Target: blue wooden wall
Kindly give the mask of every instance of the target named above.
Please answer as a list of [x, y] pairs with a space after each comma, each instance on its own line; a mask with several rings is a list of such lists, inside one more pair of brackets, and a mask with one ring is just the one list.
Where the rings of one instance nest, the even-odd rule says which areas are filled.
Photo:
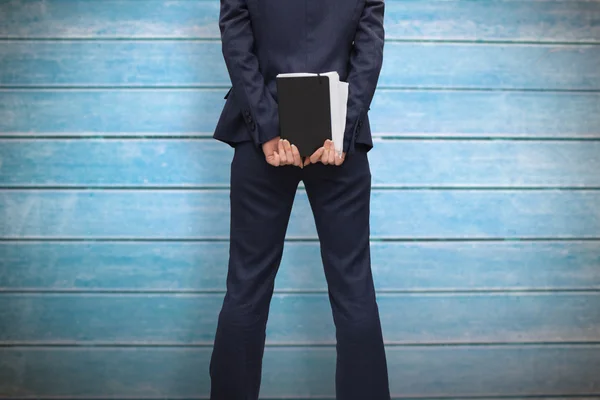
[[[230, 83], [220, 53], [217, 0], [0, 0], [0, 398], [139, 399], [207, 399], [209, 387], [208, 364], [217, 316], [224, 289], [228, 248], [228, 175], [232, 149], [210, 138]], [[370, 154], [373, 177], [372, 216], [373, 262], [394, 397], [427, 399], [558, 398], [598, 399], [600, 395], [600, 1], [479, 1], [387, 0], [385, 64], [371, 111], [376, 147]], [[262, 397], [272, 399], [332, 399], [334, 391], [334, 333], [313, 221], [299, 216], [310, 211], [304, 191], [299, 190], [269, 320]]]

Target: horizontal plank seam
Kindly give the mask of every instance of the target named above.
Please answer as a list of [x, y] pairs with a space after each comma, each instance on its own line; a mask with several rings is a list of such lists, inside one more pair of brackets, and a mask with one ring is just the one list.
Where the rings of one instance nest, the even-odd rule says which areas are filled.
[[[397, 237], [393, 238], [389, 237], [373, 237], [370, 239], [371, 243], [395, 243], [433, 243], [446, 242], [451, 243], [502, 242], [579, 242], [596, 242], [600, 241], [600, 236], [598, 237], [513, 237], [509, 238], [495, 237], [463, 237], [459, 238], [445, 237]], [[228, 237], [199, 237], [195, 238], [185, 237], [162, 237], [158, 238], [154, 237], [98, 237], [94, 238], [74, 237], [24, 237], [0, 237], [0, 244], [4, 243], [19, 242], [45, 242], [104, 242], [127, 243], [131, 242], [148, 243], [154, 243], [161, 242], [165, 243], [180, 242], [184, 243], [189, 242], [191, 243], [202, 242], [212, 243], [219, 242], [225, 243], [230, 241]], [[285, 242], [305, 242], [310, 243], [319, 241], [318, 237], [286, 237]]]
[[[145, 84], [135, 85], [10, 85], [0, 84], [0, 93], [3, 91], [104, 91], [108, 90], [113, 91], [160, 91], [167, 90], [204, 91], [221, 90], [225, 91], [229, 89], [230, 84], [218, 85], [149, 85]], [[376, 89], [380, 91], [397, 92], [502, 92], [525, 93], [588, 93], [595, 94], [600, 93], [600, 88], [578, 89], [580, 88], [519, 88], [487, 87], [470, 87], [450, 86], [446, 87], [434, 86], [380, 86]]]
[[[111, 349], [127, 349], [150, 348], [156, 349], [169, 348], [184, 348], [188, 349], [201, 348], [213, 348], [212, 342], [189, 343], [141, 342], [69, 342], [56, 343], [48, 342], [0, 341], [0, 349], [25, 349], [29, 348], [46, 349], [76, 349], [85, 348], [92, 349], [96, 348]], [[510, 347], [514, 348], [533, 347], [568, 347], [573, 348], [581, 347], [585, 348], [596, 347], [600, 350], [600, 341], [543, 341], [519, 342], [515, 341], [499, 342], [423, 342], [417, 343], [385, 341], [385, 346], [389, 348], [436, 348], [445, 347], [468, 348], [505, 348]], [[270, 348], [336, 348], [335, 342], [292, 343], [288, 342], [273, 343], [267, 340], [265, 347]]]
[[[596, 393], [584, 394], [563, 394], [559, 395], [555, 394], [515, 395], [477, 396], [470, 395], [457, 397], [443, 397], [437, 396], [433, 397], [429, 396], [411, 397], [392, 395], [391, 400], [512, 400], [537, 399], [546, 400], [555, 399], [559, 400], [592, 399], [592, 396], [600, 395], [600, 392]], [[190, 397], [168, 396], [151, 397], [119, 396], [110, 397], [96, 396], [81, 397], [73, 396], [31, 396], [33, 397], [14, 396], [6, 397], [0, 396], [0, 399], [21, 400], [124, 400], [163, 400], [167, 399], [172, 400], [209, 400], [209, 397]], [[288, 396], [284, 397], [265, 397], [261, 396], [261, 400], [335, 400], [335, 396], [305, 397]]]
[[[0, 287], [0, 297], [23, 295], [51, 296], [56, 295], [80, 295], [85, 294], [95, 296], [106, 295], [110, 297], [116, 294], [132, 297], [139, 296], [146, 297], [150, 295], [184, 297], [195, 297], [221, 295], [225, 295], [225, 289], [206, 289], [202, 290], [188, 289], [175, 289], [171, 290], [165, 289], [88, 289], [34, 288], [18, 288]], [[412, 297], [416, 295], [421, 296], [458, 295], [478, 295], [482, 297], [488, 295], [557, 295], [582, 294], [600, 295], [600, 285], [587, 287], [557, 287], [535, 288], [487, 288], [465, 289], [377, 289], [377, 294], [386, 297], [392, 295], [403, 295]], [[287, 296], [292, 295], [319, 295], [328, 296], [327, 288], [321, 289], [274, 289], [274, 296], [283, 295]]]
[[[578, 142], [600, 141], [600, 129], [598, 132], [585, 137], [563, 136], [528, 136], [504, 134], [500, 135], [492, 135], [486, 134], [482, 136], [454, 134], [445, 135], [422, 133], [408, 133], [404, 135], [381, 133], [373, 133], [372, 137], [377, 140], [398, 141], [408, 140], [413, 141], [417, 140], [422, 141], [509, 141]], [[144, 140], [208, 140], [215, 141], [211, 133], [192, 133], [188, 135], [179, 134], [175, 135], [144, 133], [113, 134], [107, 133], [102, 134], [81, 132], [77, 134], [69, 133], [62, 134], [54, 132], [48, 133], [34, 133], [28, 134], [12, 132], [0, 132], [0, 140], [36, 140], [40, 139], [47, 140]]]
[[[85, 191], [89, 190], [114, 191], [179, 191], [183, 192], [188, 191], [199, 192], [230, 191], [230, 185], [126, 185], [115, 185], [111, 186], [101, 185], [14, 185], [0, 185], [0, 191], [26, 191], [30, 190], [41, 191]], [[471, 185], [467, 186], [463, 185], [405, 185], [383, 184], [374, 184], [370, 187], [376, 191], [427, 191], [431, 190], [450, 191], [563, 191], [600, 191], [600, 186], [545, 185], [529, 186], [507, 185], [503, 186], [491, 185]], [[305, 192], [304, 188], [298, 186], [298, 192]]]
[[[587, 399], [591, 400], [593, 396], [600, 395], [600, 392], [596, 393], [584, 394], [551, 394], [545, 395], [541, 394], [531, 395], [517, 395], [475, 396], [471, 395], [456, 397], [442, 397], [438, 396], [434, 397], [427, 396], [413, 397], [409, 397], [394, 395], [391, 396], [391, 400], [516, 400], [533, 399], [548, 400], [553, 399], [564, 400]], [[0, 396], [0, 399], [21, 400], [123, 400], [163, 400], [167, 399], [172, 400], [209, 400], [209, 397], [190, 397], [168, 396], [151, 397], [119, 396], [110, 397], [96, 396], [81, 397], [71, 396], [53, 396], [55, 397], [39, 396], [26, 397], [16, 396], [6, 397]], [[305, 397], [290, 396], [282, 397], [267, 397], [261, 396], [261, 400], [335, 400], [335, 396]]]
[[[69, 37], [53, 36], [14, 36], [6, 35], [0, 37], [0, 41], [4, 42], [9, 41], [17, 41], [46, 42], [50, 41], [59, 42], [115, 42], [197, 42], [218, 43], [222, 41], [219, 35], [202, 37], [186, 36], [177, 37], [159, 36], [137, 36], [133, 35], [127, 36], [73, 36]], [[443, 38], [425, 38], [403, 37], [395, 37], [387, 36], [384, 42], [389, 43], [425, 44], [429, 43], [438, 44], [462, 44], [485, 45], [527, 45], [552, 46], [556, 45], [567, 46], [595, 46], [600, 45], [600, 40], [593, 39], [569, 40], [543, 40], [507, 39], [473, 39]]]
[[[50, 186], [28, 185], [26, 186], [6, 185], [0, 186], [0, 190], [11, 192], [15, 191], [28, 192], [38, 191], [40, 192], [53, 191], [76, 192], [150, 192], [161, 191], [174, 193], [185, 192], [197, 192], [201, 193], [205, 192], [220, 193], [230, 191], [230, 186], [226, 185], [212, 186], [213, 185], [191, 186], [147, 186], [143, 185], [129, 186], [96, 186], [84, 185], [78, 186], [74, 185], [64, 186], [60, 186], [54, 185]], [[400, 185], [381, 185], [373, 184], [372, 188], [382, 192], [396, 191], [401, 192], [406, 190], [415, 191], [430, 191], [434, 190], [457, 191], [487, 191], [492, 190], [496, 191], [519, 192], [524, 190], [529, 191], [542, 191], [553, 190], [557, 191], [566, 190], [588, 191], [594, 193], [599, 191], [600, 187], [596, 186], [510, 186], [446, 186], [428, 185], [424, 186]], [[298, 193], [306, 193], [305, 187], [300, 186], [296, 189]]]
[[[373, 139], [384, 141], [401, 141], [408, 140], [431, 141], [515, 141], [515, 142], [522, 141], [561, 142], [575, 142], [600, 141], [600, 130], [593, 136], [581, 137], [567, 136], [563, 137], [559, 136], [512, 136], [508, 134], [498, 135], [483, 135], [479, 136], [454, 134], [449, 135], [429, 134], [409, 134], [403, 135], [379, 133], [372, 135]], [[208, 136], [207, 139], [213, 139], [212, 136]]]
[[[475, 396], [471, 395], [456, 397], [442, 397], [438, 396], [434, 397], [427, 396], [413, 397], [409, 397], [394, 395], [391, 396], [391, 400], [511, 400], [538, 399], [545, 400], [556, 399], [560, 400], [581, 399], [593, 399], [589, 396], [595, 396], [600, 395], [600, 392], [596, 393], [584, 394], [551, 394], [545, 395], [541, 394], [531, 395], [517, 395]], [[101, 396], [75, 397], [77, 396], [34, 396], [30, 397], [14, 396], [6, 397], [0, 396], [0, 399], [21, 400], [123, 400], [163, 400], [167, 399], [172, 400], [209, 400], [209, 397], [186, 397], [172, 396], [146, 397], [124, 396], [105, 397]], [[335, 400], [335, 396], [325, 397], [298, 397], [294, 396], [278, 397], [267, 397], [261, 396], [261, 400]]]
[[[29, 141], [38, 143], [46, 141], [51, 142], [70, 141], [74, 140], [103, 143], [109, 141], [140, 142], [168, 141], [177, 142], [204, 142], [230, 150], [232, 155], [234, 151], [224, 144], [215, 140], [211, 133], [189, 135], [139, 134], [132, 133], [119, 135], [105, 134], [89, 134], [85, 133], [77, 134], [46, 134], [42, 133], [22, 134], [6, 132], [0, 132], [0, 142], [25, 142]], [[555, 137], [528, 137], [518, 136], [512, 137], [490, 136], [466, 136], [462, 135], [448, 136], [436, 136], [432, 134], [420, 134], [421, 136], [412, 137], [408, 135], [396, 135], [389, 133], [381, 133], [373, 132], [371, 136], [375, 145], [398, 141], [446, 141], [451, 142], [462, 141], [467, 143], [474, 141], [509, 141], [520, 142], [524, 140], [531, 141], [556, 142], [561, 143], [567, 141], [585, 142], [592, 141], [600, 141], [600, 137], [571, 137], [567, 138]]]

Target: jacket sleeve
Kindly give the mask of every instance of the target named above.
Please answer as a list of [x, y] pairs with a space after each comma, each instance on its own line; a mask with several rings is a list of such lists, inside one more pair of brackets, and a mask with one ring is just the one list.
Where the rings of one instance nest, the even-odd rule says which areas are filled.
[[346, 124], [344, 135], [344, 151], [348, 154], [353, 153], [355, 140], [362, 126], [362, 122], [367, 113], [375, 91], [383, 62], [384, 30], [383, 22], [384, 18], [384, 0], [366, 0], [357, 28], [350, 60], [348, 76], [347, 80], [349, 84], [348, 106]]
[[246, 0], [220, 0], [219, 26], [221, 34], [222, 52], [232, 85], [232, 90], [236, 103], [242, 112], [243, 117], [251, 137], [257, 146], [279, 135], [279, 123], [277, 103], [266, 87], [265, 81], [259, 68], [258, 60], [254, 52], [254, 38], [249, 11]]

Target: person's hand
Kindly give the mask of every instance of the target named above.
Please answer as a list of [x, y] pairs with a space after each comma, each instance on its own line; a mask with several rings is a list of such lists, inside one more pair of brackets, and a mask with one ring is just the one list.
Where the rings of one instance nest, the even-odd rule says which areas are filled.
[[324, 146], [316, 150], [310, 157], [306, 157], [304, 163], [304, 167], [312, 163], [313, 164], [320, 162], [326, 165], [334, 165], [338, 166], [342, 165], [345, 159], [346, 153], [344, 153], [340, 156], [338, 155], [333, 142], [329, 139], [325, 141]]
[[302, 168], [303, 166], [299, 151], [295, 145], [291, 145], [288, 140], [283, 140], [278, 136], [262, 145], [263, 152], [266, 160], [270, 165], [277, 167], [287, 165], [294, 165]]

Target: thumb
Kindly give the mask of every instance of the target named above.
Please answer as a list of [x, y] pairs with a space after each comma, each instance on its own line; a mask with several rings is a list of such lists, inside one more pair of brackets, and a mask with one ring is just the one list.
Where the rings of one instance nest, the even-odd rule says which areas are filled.
[[280, 165], [280, 158], [278, 153], [277, 152], [273, 152], [270, 157], [271, 159], [271, 160], [270, 164], [277, 167], [278, 166]]
[[266, 160], [268, 164], [275, 166], [279, 166], [280, 161], [278, 155], [277, 151], [274, 151], [273, 146], [270, 145], [270, 142], [266, 142], [268, 143], [263, 144], [263, 152], [265, 156], [265, 160]]
[[314, 154], [310, 156], [310, 161], [311, 163], [315, 163], [318, 162], [322, 155], [325, 150], [325, 148], [324, 147], [320, 147]]

